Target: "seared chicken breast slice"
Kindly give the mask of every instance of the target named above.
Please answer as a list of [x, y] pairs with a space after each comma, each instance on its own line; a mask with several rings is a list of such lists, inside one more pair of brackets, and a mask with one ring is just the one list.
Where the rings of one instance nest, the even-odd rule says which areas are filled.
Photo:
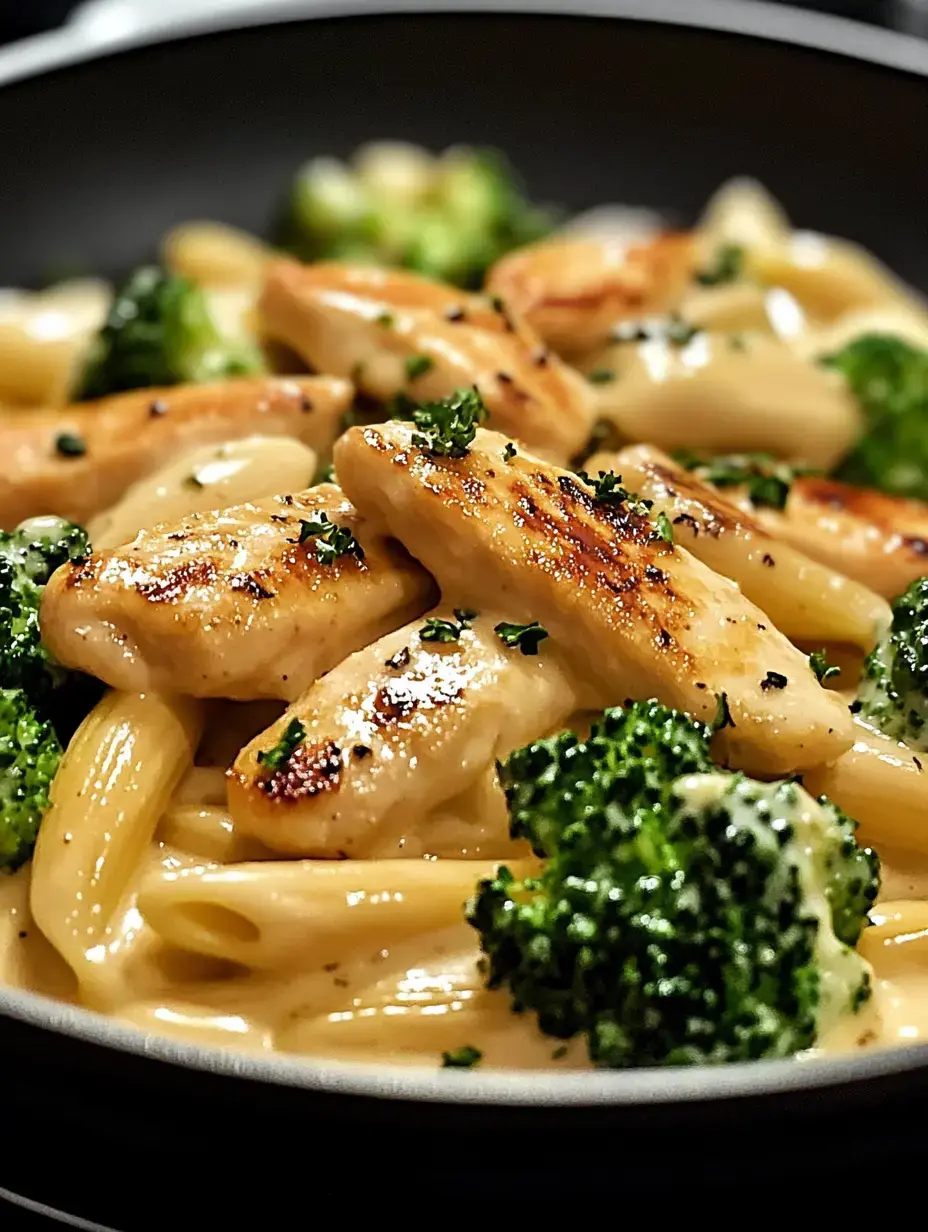
[[[313, 685], [278, 721], [243, 749], [229, 773], [229, 805], [236, 827], [274, 850], [304, 856], [357, 858], [429, 855], [503, 857], [513, 852], [504, 799], [495, 779], [495, 759], [561, 725], [577, 704], [577, 693], [556, 652], [532, 658], [506, 648], [492, 631], [501, 617], [482, 612], [449, 644], [421, 639], [424, 622], [414, 622], [354, 654]], [[299, 741], [281, 764], [272, 769], [259, 757], [276, 746], [295, 719], [301, 724]], [[430, 614], [457, 625], [455, 612], [444, 605]]]
[[784, 511], [757, 510], [757, 518], [769, 531], [794, 545], [801, 552], [847, 575], [889, 600], [901, 594], [911, 582], [928, 573], [928, 504], [822, 478], [801, 477], [792, 484]]
[[13, 412], [0, 419], [0, 454], [5, 459], [0, 475], [0, 527], [9, 528], [28, 516], [53, 513], [80, 523], [115, 503], [132, 484], [194, 446], [255, 435], [292, 437], [302, 441], [327, 460], [345, 412], [352, 403], [353, 388], [347, 380], [313, 376], [294, 378], [252, 378], [221, 382], [139, 390], [63, 409]]
[[692, 235], [681, 233], [666, 233], [643, 244], [629, 244], [610, 238], [553, 238], [520, 248], [502, 257], [487, 274], [486, 291], [501, 298], [507, 307], [524, 318], [540, 337], [560, 354], [575, 360], [606, 344], [618, 322], [661, 315], [673, 308], [686, 290], [693, 271], [696, 249]]
[[585, 466], [591, 475], [609, 471], [620, 477], [624, 486], [643, 498], [654, 502], [654, 510], [666, 513], [674, 529], [675, 541], [712, 569], [736, 582], [748, 599], [763, 610], [778, 629], [790, 639], [812, 643], [847, 643], [868, 652], [892, 621], [887, 602], [861, 584], [802, 554], [789, 543], [774, 538], [749, 514], [730, 501], [714, 487], [690, 473], [652, 445], [634, 445], [615, 453], [595, 454]]
[[479, 299], [404, 272], [361, 270], [334, 263], [303, 266], [295, 262], [280, 262], [271, 268], [259, 305], [263, 332], [293, 349], [314, 369], [349, 376], [363, 393], [383, 402], [401, 393], [418, 402], [440, 399], [462, 388], [476, 385], [487, 407], [491, 424], [548, 457], [567, 462], [583, 448], [593, 430], [593, 395], [586, 381], [547, 350], [519, 320]]
[[[40, 615], [43, 640], [58, 661], [94, 676], [114, 688], [244, 700], [293, 698], [347, 655], [429, 607], [436, 596], [430, 577], [398, 545], [371, 529], [334, 484], [324, 484], [300, 493], [190, 516], [178, 522], [141, 531], [131, 544], [98, 552], [58, 570], [45, 588]], [[356, 536], [365, 556], [345, 554], [326, 564], [317, 559], [317, 539], [300, 540], [303, 521], [319, 520], [321, 513]]]
[[761, 774], [785, 775], [839, 756], [851, 743], [851, 718], [839, 697], [819, 686], [806, 658], [733, 583], [712, 571], [683, 548], [667, 542], [656, 525], [629, 504], [601, 501], [573, 475], [521, 452], [507, 462], [506, 438], [481, 428], [465, 458], [436, 457], [413, 443], [416, 429], [400, 422], [349, 430], [335, 445], [335, 463], [341, 484], [360, 509], [397, 538], [435, 575], [445, 599], [469, 607], [492, 607], [517, 624], [537, 620], [551, 633], [540, 653], [553, 646], [570, 661], [578, 679], [595, 686], [597, 705], [621, 704], [625, 699], [653, 697], [711, 722], [721, 695], [727, 696], [728, 722], [722, 734], [723, 751], [736, 766]]

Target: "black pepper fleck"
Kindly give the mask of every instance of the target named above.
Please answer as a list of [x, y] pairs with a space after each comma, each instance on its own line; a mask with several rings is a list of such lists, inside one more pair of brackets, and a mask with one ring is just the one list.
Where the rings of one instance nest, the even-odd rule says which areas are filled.
[[760, 686], [763, 691], [774, 689], [782, 689], [786, 687], [788, 683], [787, 677], [779, 673], [772, 671], [768, 671], [765, 678], [760, 682]]
[[370, 747], [361, 744], [357, 744], [352, 748], [352, 752], [355, 757], [360, 760], [365, 758], [371, 755], [372, 751]]
[[762, 564], [767, 567], [771, 567], [771, 568], [775, 566], [775, 560], [769, 553], [765, 553], [762, 558]]

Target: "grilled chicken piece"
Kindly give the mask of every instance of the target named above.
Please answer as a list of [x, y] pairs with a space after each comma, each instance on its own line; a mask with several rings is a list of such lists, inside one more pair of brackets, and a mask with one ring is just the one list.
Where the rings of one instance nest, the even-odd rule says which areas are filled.
[[299, 438], [326, 460], [354, 391], [349, 381], [327, 377], [263, 378], [140, 390], [62, 409], [17, 412], [0, 420], [0, 452], [5, 460], [0, 477], [0, 527], [10, 528], [24, 518], [38, 514], [55, 514], [80, 522], [115, 503], [132, 483], [164, 465], [170, 458], [197, 445], [255, 435]]
[[398, 538], [436, 576], [446, 601], [503, 611], [510, 622], [540, 621], [581, 679], [597, 686], [597, 706], [651, 697], [710, 721], [715, 715], [718, 695], [726, 694], [732, 723], [723, 733], [725, 750], [733, 763], [759, 774], [787, 774], [839, 756], [851, 743], [851, 718], [838, 696], [819, 686], [806, 659], [734, 585], [709, 569], [682, 548], [667, 543], [647, 517], [625, 505], [600, 502], [573, 475], [520, 453], [507, 464], [503, 436], [481, 429], [465, 459], [436, 458], [413, 444], [414, 428], [395, 422], [350, 430], [335, 445], [335, 464], [343, 487], [361, 510]]
[[683, 469], [655, 447], [637, 444], [615, 453], [596, 454], [586, 463], [591, 474], [611, 471], [621, 478], [625, 487], [654, 503], [654, 510], [666, 513], [674, 528], [675, 540], [710, 568], [736, 582], [748, 599], [757, 604], [786, 637], [810, 643], [848, 643], [868, 652], [892, 621], [888, 604], [871, 590], [798, 552], [791, 544], [773, 538], [758, 521], [720, 494], [716, 488]]
[[618, 378], [596, 386], [598, 418], [615, 426], [624, 441], [647, 442], [664, 449], [683, 447], [712, 453], [762, 451], [786, 458], [799, 458], [816, 467], [829, 468], [842, 458], [862, 432], [862, 411], [841, 375], [806, 361], [777, 339], [754, 332], [742, 338], [743, 346], [733, 346], [729, 335], [705, 332], [688, 338], [654, 337], [640, 342], [620, 341], [591, 356], [583, 365], [585, 370], [615, 373]]
[[900, 595], [912, 581], [928, 573], [928, 504], [822, 478], [804, 477], [793, 482], [784, 512], [758, 509], [756, 517], [773, 534], [785, 540], [810, 557], [846, 574], [889, 600]]
[[488, 273], [486, 291], [500, 297], [508, 308], [522, 316], [541, 338], [564, 356], [575, 359], [607, 343], [617, 322], [663, 314], [675, 306], [688, 286], [697, 253], [692, 235], [668, 232], [647, 243], [632, 246], [613, 239], [553, 239], [520, 248], [501, 258]]
[[[493, 771], [496, 759], [561, 725], [575, 707], [576, 694], [556, 652], [530, 658], [505, 648], [492, 630], [500, 618], [482, 611], [458, 641], [443, 644], [420, 640], [421, 621], [412, 623], [351, 656], [309, 689], [273, 726], [243, 749], [229, 774], [229, 806], [237, 828], [254, 836], [271, 849], [296, 855], [359, 858], [432, 855], [504, 857], [516, 850], [508, 836], [507, 810]], [[257, 760], [259, 753], [275, 746], [294, 718], [302, 722], [306, 734], [283, 765], [272, 770]], [[455, 622], [453, 610], [444, 606], [432, 615]]]
[[[53, 576], [44, 593], [40, 617], [44, 642], [55, 657], [122, 690], [170, 692], [241, 700], [292, 699], [347, 655], [428, 608], [436, 596], [430, 577], [395, 543], [373, 532], [335, 485], [323, 484], [294, 496], [282, 496], [189, 517], [177, 523], [142, 531], [130, 545], [92, 554], [83, 562], [63, 566]], [[301, 521], [317, 518], [322, 511], [361, 540], [365, 559], [343, 554], [329, 565], [318, 562], [314, 538], [300, 545]]]
[[315, 369], [350, 376], [364, 393], [381, 401], [402, 393], [420, 402], [442, 398], [463, 387], [477, 386], [489, 411], [491, 423], [547, 457], [567, 461], [581, 450], [592, 432], [594, 398], [585, 380], [551, 354], [515, 315], [491, 307], [487, 301], [407, 273], [325, 263], [309, 266], [283, 261], [272, 267], [258, 306], [264, 333], [288, 345]]

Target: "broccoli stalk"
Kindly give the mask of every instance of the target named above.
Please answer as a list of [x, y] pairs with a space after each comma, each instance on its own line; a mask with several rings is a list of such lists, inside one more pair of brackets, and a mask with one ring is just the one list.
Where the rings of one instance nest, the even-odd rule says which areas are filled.
[[[49, 788], [62, 753], [60, 737], [74, 727], [74, 700], [84, 707], [93, 700], [80, 688], [81, 678], [54, 662], [40, 640], [39, 615], [42, 592], [52, 573], [63, 563], [83, 557], [90, 549], [84, 530], [56, 517], [31, 518], [11, 532], [0, 532], [0, 869], [13, 870], [30, 857], [41, 819], [49, 804]], [[60, 704], [66, 696], [70, 706]]]
[[98, 334], [71, 397], [75, 401], [88, 400], [139, 388], [166, 386], [189, 382], [204, 382], [261, 372], [266, 368], [258, 349], [242, 340], [223, 337], [210, 312], [204, 291], [184, 277], [166, 273], [155, 267], [143, 267], [135, 271], [120, 288], [104, 325]]
[[716, 1063], [789, 1055], [811, 1045], [836, 1016], [857, 1010], [870, 994], [869, 969], [853, 949], [877, 891], [880, 870], [874, 853], [856, 848], [853, 823], [826, 801], [814, 801], [796, 782], [761, 783], [713, 768], [709, 759], [710, 729], [686, 716], [649, 701], [607, 711], [585, 742], [568, 732], [514, 752], [500, 769], [514, 838], [526, 839], [545, 862], [539, 876], [517, 882], [506, 868], [479, 884], [466, 915], [480, 936], [489, 988], [508, 987], [515, 1012], [533, 1011], [542, 1031], [561, 1040], [584, 1034], [592, 1062], [605, 1067]]
[[892, 604], [892, 626], [865, 660], [857, 701], [854, 708], [869, 722], [894, 739], [900, 740], [915, 750], [928, 750], [928, 576], [915, 580]]
[[895, 336], [871, 334], [861, 336], [822, 362], [842, 374], [861, 406], [865, 420], [865, 433], [834, 471], [835, 477], [851, 484], [874, 487], [889, 493], [928, 500], [928, 350], [917, 348]]

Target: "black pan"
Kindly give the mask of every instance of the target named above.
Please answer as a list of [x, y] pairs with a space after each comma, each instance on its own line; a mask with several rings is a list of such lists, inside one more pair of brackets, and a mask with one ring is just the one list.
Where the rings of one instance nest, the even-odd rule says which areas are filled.
[[[0, 56], [0, 282], [29, 285], [70, 261], [115, 274], [150, 254], [167, 226], [190, 217], [214, 217], [260, 231], [271, 218], [282, 186], [298, 162], [315, 153], [346, 154], [364, 138], [404, 137], [439, 148], [455, 141], [488, 142], [507, 149], [537, 195], [577, 207], [617, 200], [658, 206], [686, 223], [723, 178], [745, 172], [763, 179], [802, 225], [858, 239], [923, 290], [928, 288], [926, 115], [928, 46], [819, 16], [748, 3], [585, 3], [528, 5], [539, 13], [358, 14], [361, 4], [336, 6], [352, 15], [233, 29], [86, 59], [62, 38]], [[0, 1185], [119, 1229], [214, 1226], [275, 1228], [293, 1220], [358, 1219], [374, 1200], [387, 1220], [540, 1218], [553, 1197], [598, 1209], [641, 1192], [665, 1196], [676, 1179], [687, 1196], [748, 1182], [773, 1195], [783, 1184], [838, 1189], [858, 1168], [899, 1175], [920, 1140], [912, 1125], [928, 1096], [928, 1047], [820, 1064], [780, 1063], [726, 1069], [543, 1077], [334, 1067], [318, 1061], [248, 1060], [143, 1037], [100, 1018], [34, 997], [0, 991]]]

